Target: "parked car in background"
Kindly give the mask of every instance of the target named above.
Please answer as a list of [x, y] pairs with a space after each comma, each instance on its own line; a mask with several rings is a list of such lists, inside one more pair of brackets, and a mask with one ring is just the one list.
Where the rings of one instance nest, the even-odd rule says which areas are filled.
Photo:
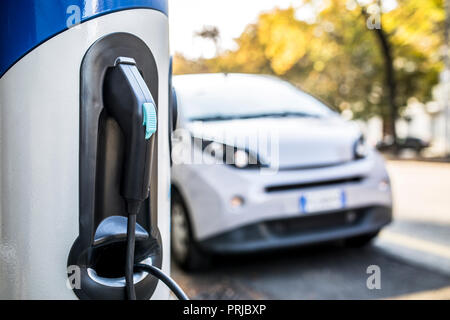
[[[190, 270], [206, 266], [212, 254], [241, 253], [305, 245], [344, 239], [348, 245], [365, 245], [392, 219], [392, 203], [390, 181], [382, 158], [377, 151], [367, 146], [358, 127], [353, 123], [345, 121], [322, 102], [286, 82], [268, 76], [237, 74], [176, 75], [173, 80], [177, 95], [178, 120], [175, 127], [188, 135], [188, 139], [173, 138], [174, 157], [179, 149], [191, 144], [192, 158], [203, 155], [203, 163], [182, 163], [174, 161], [172, 172], [172, 251], [174, 259], [182, 267]], [[270, 153], [241, 137], [251, 137], [256, 131], [260, 137], [271, 136], [276, 141]], [[230, 150], [233, 161], [211, 164]]]
[[413, 137], [407, 137], [403, 139], [401, 138], [397, 139], [397, 143], [395, 145], [392, 140], [390, 141], [380, 141], [376, 146], [377, 149], [382, 152], [391, 152], [396, 151], [411, 150], [419, 154], [426, 148], [430, 147], [430, 143], [419, 138]]

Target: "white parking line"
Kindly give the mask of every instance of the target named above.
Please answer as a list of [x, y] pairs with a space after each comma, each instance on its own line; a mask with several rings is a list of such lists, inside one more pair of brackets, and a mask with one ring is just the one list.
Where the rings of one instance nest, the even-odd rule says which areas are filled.
[[448, 259], [450, 259], [450, 247], [445, 245], [437, 244], [433, 242], [409, 236], [403, 234], [395, 233], [391, 231], [381, 231], [379, 238], [386, 241], [393, 243], [400, 246], [406, 247], [410, 249], [416, 250], [435, 255]]

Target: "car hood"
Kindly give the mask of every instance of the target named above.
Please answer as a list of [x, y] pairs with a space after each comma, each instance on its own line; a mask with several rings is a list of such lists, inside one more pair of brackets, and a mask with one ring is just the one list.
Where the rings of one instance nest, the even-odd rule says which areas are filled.
[[194, 137], [210, 140], [248, 150], [254, 154], [258, 154], [263, 162], [279, 168], [295, 168], [331, 165], [354, 160], [354, 144], [361, 134], [355, 123], [347, 122], [336, 116], [327, 118], [315, 118], [311, 117], [299, 118], [260, 118], [219, 121], [190, 122], [187, 127]]

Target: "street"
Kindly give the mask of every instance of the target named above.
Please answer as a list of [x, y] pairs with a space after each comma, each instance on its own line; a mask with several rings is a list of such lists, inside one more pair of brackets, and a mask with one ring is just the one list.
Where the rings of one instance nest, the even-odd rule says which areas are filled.
[[[211, 270], [198, 273], [184, 273], [172, 262], [172, 274], [175, 279], [192, 299], [389, 299], [393, 298], [410, 299], [450, 299], [450, 211], [450, 164], [412, 161], [388, 161], [387, 166], [391, 178], [394, 197], [394, 222], [384, 230], [372, 244], [364, 248], [354, 249], [346, 248], [338, 244], [316, 246], [291, 250], [280, 250], [274, 253], [218, 258]], [[372, 275], [367, 273], [367, 268], [373, 265], [380, 267], [381, 288], [368, 289], [367, 280]]]

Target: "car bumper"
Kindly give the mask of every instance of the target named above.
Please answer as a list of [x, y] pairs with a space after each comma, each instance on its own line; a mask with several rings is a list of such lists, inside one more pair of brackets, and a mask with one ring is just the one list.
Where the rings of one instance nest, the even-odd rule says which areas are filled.
[[[390, 221], [392, 214], [391, 210], [392, 202], [389, 180], [382, 158], [378, 153], [374, 152], [367, 158], [329, 167], [293, 170], [281, 170], [274, 174], [260, 172], [256, 170], [240, 170], [227, 165], [178, 165], [173, 167], [173, 182], [181, 193], [189, 212], [195, 239], [207, 247], [207, 243], [220, 243], [229, 238], [234, 231], [238, 234], [253, 228], [263, 230], [269, 221], [301, 221], [309, 217], [317, 217], [324, 221], [336, 212], [317, 212], [304, 216], [300, 213], [299, 200], [302, 193], [306, 192], [336, 188], [345, 192], [347, 198], [344, 212], [357, 211], [362, 217], [357, 225], [332, 227], [313, 234], [305, 231], [301, 234], [280, 237], [270, 236], [275, 239], [268, 241], [264, 236], [251, 244], [241, 244], [242, 248], [272, 247], [323, 241], [365, 233], [378, 229]], [[245, 201], [242, 206], [232, 208], [231, 199], [236, 196], [240, 197]], [[238, 250], [239, 243], [229, 244], [230, 251]], [[227, 250], [223, 244], [216, 244], [217, 247]], [[265, 241], [272, 244], [261, 244]]]
[[[369, 233], [377, 231], [390, 222], [392, 217], [392, 211], [390, 207], [372, 207], [346, 211], [333, 212], [317, 215], [304, 216], [302, 217], [266, 221], [246, 226], [203, 240], [199, 244], [205, 251], [224, 254], [229, 253], [242, 253], [306, 245], [337, 240]], [[351, 215], [352, 219], [347, 218]]]

